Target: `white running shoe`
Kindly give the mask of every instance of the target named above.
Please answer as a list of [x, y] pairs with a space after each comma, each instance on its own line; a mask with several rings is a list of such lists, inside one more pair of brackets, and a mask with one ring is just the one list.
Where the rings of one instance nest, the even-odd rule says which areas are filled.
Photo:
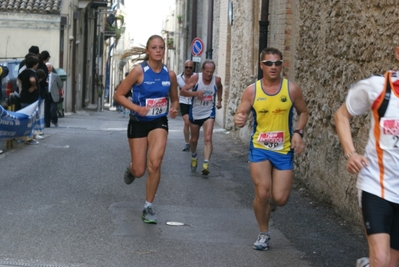
[[271, 237], [270, 239], [270, 235], [269, 233], [263, 234], [265, 233], [259, 233], [258, 237], [256, 241], [253, 246], [254, 249], [257, 250], [268, 250]]
[[367, 257], [363, 257], [359, 259], [356, 262], [356, 267], [369, 267], [369, 258]]

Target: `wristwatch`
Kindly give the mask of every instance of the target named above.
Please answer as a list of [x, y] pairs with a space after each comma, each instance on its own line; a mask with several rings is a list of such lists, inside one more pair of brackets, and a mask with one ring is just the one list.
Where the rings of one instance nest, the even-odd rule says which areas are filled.
[[293, 131], [295, 132], [293, 133], [298, 133], [303, 139], [303, 130], [301, 129], [297, 129]]

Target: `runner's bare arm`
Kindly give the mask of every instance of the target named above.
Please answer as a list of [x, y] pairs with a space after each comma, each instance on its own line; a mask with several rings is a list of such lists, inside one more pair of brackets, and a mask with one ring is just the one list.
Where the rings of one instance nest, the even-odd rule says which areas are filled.
[[171, 107], [169, 113], [169, 114], [171, 118], [175, 118], [177, 116], [179, 107], [178, 87], [176, 74], [171, 70], [169, 70], [169, 75], [171, 82], [171, 86], [169, 92], [170, 99], [171, 101]]
[[131, 90], [133, 85], [142, 83], [144, 76], [143, 71], [141, 65], [136, 65], [129, 73], [126, 77], [121, 83], [116, 91], [114, 96], [114, 100], [124, 107], [128, 109], [132, 110], [143, 116], [145, 116], [147, 113], [149, 109], [147, 107], [143, 106], [139, 106], [135, 104], [132, 103], [125, 95]]
[[245, 124], [248, 118], [249, 112], [250, 112], [254, 97], [255, 91], [255, 86], [256, 85], [252, 84], [245, 89], [242, 95], [240, 104], [234, 117], [234, 122], [237, 127], [243, 127]]
[[295, 129], [304, 129], [307, 123], [308, 119], [308, 110], [302, 92], [299, 87], [295, 84], [291, 82], [290, 83], [290, 92], [291, 98], [293, 101], [294, 106], [298, 116], [296, 124]]
[[195, 92], [191, 91], [197, 83], [198, 81], [198, 74], [194, 74], [187, 82], [185, 86], [181, 89], [180, 94], [180, 95], [188, 97], [199, 96], [198, 93], [199, 92]]
[[217, 102], [216, 106], [219, 110], [222, 106], [222, 98], [223, 90], [223, 86], [221, 82], [221, 78], [220, 77], [216, 77], [217, 94]]

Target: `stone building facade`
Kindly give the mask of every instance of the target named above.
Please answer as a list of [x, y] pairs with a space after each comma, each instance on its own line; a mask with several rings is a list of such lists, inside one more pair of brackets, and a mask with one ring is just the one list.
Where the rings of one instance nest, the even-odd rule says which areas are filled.
[[[397, 68], [399, 64], [394, 61], [393, 47], [399, 44], [399, 35], [395, 33], [399, 10], [395, 6], [395, 1], [381, 0], [327, 1], [313, 1], [282, 0], [269, 2], [269, 23], [268, 46], [273, 46], [283, 51], [284, 61], [283, 75], [299, 85], [303, 92], [310, 112], [309, 121], [305, 131], [306, 154], [295, 156], [295, 178], [300, 180], [317, 197], [331, 204], [342, 217], [351, 223], [360, 224], [360, 214], [357, 201], [356, 176], [348, 174], [345, 169], [346, 162], [337, 136], [333, 119], [333, 114], [343, 102], [351, 84], [374, 73], [382, 73], [387, 69]], [[254, 80], [256, 60], [257, 44], [252, 40], [257, 38], [255, 24], [259, 10], [254, 4], [254, 10], [236, 1], [235, 6], [235, 24], [232, 29], [231, 56], [232, 60], [229, 103], [226, 110], [226, 122], [224, 126], [228, 129], [234, 129], [232, 120], [243, 89]], [[361, 154], [368, 138], [369, 119], [367, 114], [353, 119], [351, 124], [355, 147]], [[250, 123], [243, 129], [238, 130], [243, 140], [247, 142], [251, 129]], [[255, 35], [246, 36], [249, 31]], [[256, 52], [251, 54], [251, 47]]]
[[[355, 224], [360, 224], [360, 215], [357, 201], [356, 176], [350, 175], [345, 170], [345, 159], [337, 136], [333, 119], [333, 114], [343, 102], [351, 84], [374, 73], [382, 73], [387, 69], [395, 69], [399, 64], [394, 60], [393, 47], [399, 43], [399, 36], [395, 34], [399, 11], [395, 6], [395, 0], [361, 0], [345, 1], [331, 0], [327, 1], [317, 0], [313, 1], [283, 0], [276, 1], [266, 0], [241, 1], [236, 0], [215, 0], [211, 1], [198, 1], [197, 35], [206, 42], [208, 35], [207, 28], [209, 2], [213, 2], [213, 59], [216, 63], [216, 74], [221, 77], [224, 88], [223, 99], [223, 109], [217, 112], [216, 122], [229, 131], [235, 132], [247, 144], [252, 130], [252, 121], [251, 117], [245, 127], [238, 129], [234, 126], [233, 117], [239, 104], [243, 90], [258, 79], [258, 70], [260, 46], [264, 45], [276, 47], [282, 51], [284, 59], [283, 75], [297, 84], [302, 90], [309, 109], [309, 120], [305, 132], [306, 154], [295, 156], [295, 178], [303, 184], [317, 197], [331, 204], [344, 219]], [[368, 114], [352, 119], [351, 126], [356, 149], [361, 154], [368, 138]], [[261, 22], [268, 20], [267, 44], [260, 43]], [[230, 1], [233, 6], [233, 21], [231, 25], [228, 17]], [[189, 24], [196, 22], [188, 15], [187, 20]], [[268, 12], [265, 19], [265, 6]]]

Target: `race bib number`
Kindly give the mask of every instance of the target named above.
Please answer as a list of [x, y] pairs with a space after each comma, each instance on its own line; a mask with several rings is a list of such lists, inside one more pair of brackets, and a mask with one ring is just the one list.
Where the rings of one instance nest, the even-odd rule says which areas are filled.
[[389, 150], [399, 150], [399, 119], [383, 118], [381, 118], [380, 123], [381, 132], [380, 141], [380, 146], [382, 149]]
[[204, 95], [203, 97], [199, 98], [196, 99], [196, 103], [199, 105], [203, 106], [207, 106], [211, 105], [212, 102], [213, 104], [213, 96], [211, 95]]
[[269, 149], [274, 150], [282, 150], [284, 146], [284, 132], [280, 131], [276, 131], [278, 132], [264, 132], [260, 133], [257, 140], [259, 144], [264, 146]]
[[168, 105], [168, 101], [167, 98], [163, 97], [164, 98], [160, 98], [146, 99], [146, 107], [150, 108], [149, 109], [148, 114], [147, 112], [146, 116], [155, 116], [163, 114], [166, 114]]

